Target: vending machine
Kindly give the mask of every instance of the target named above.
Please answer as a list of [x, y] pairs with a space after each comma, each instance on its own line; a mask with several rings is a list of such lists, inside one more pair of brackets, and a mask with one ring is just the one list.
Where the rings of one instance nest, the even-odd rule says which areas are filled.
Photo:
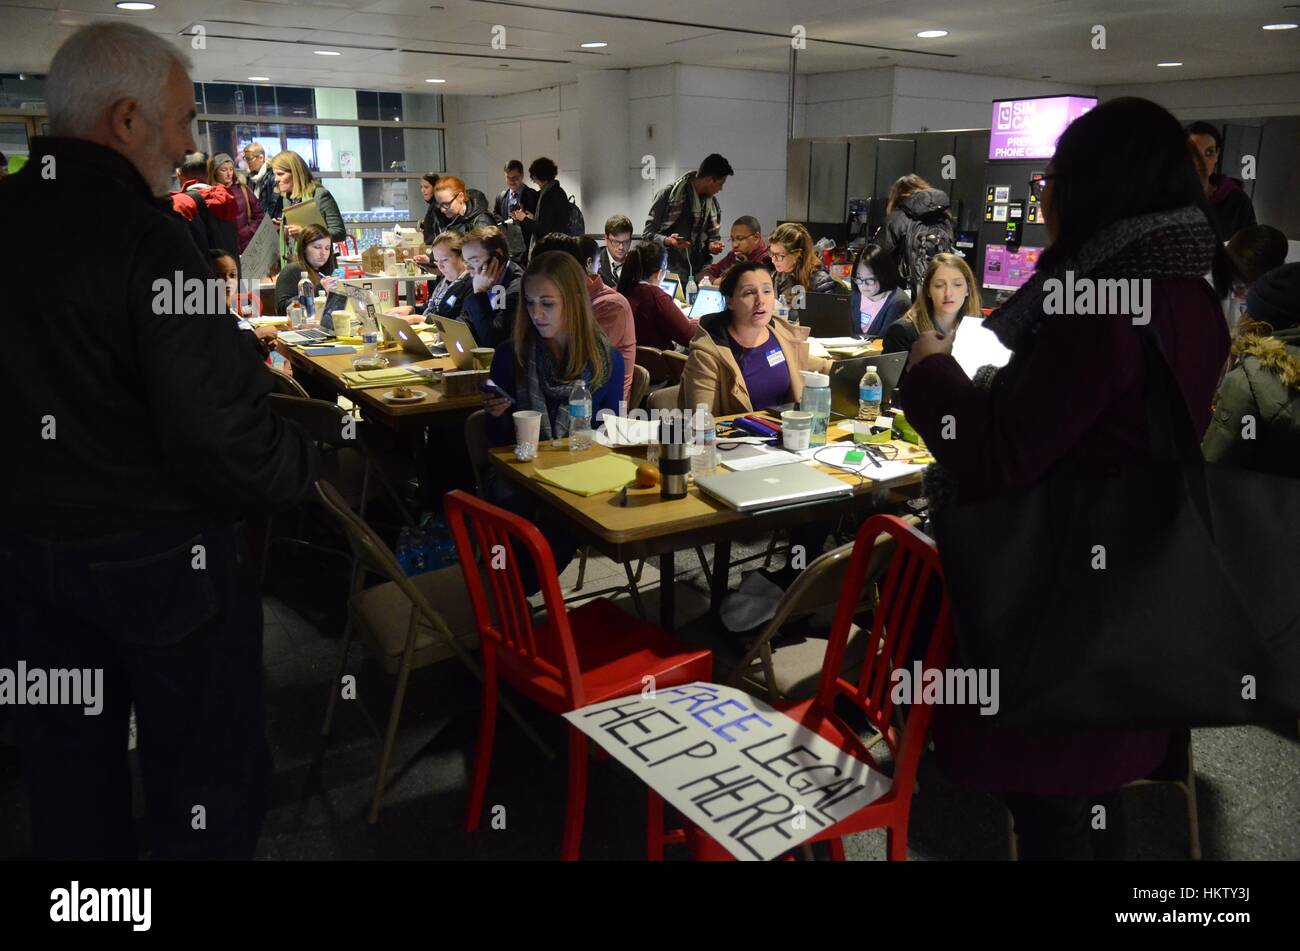
[[1069, 123], [1095, 106], [1097, 99], [1066, 95], [1029, 99], [998, 100], [993, 103], [988, 159], [985, 164], [983, 212], [977, 239], [977, 259], [973, 268], [986, 309], [995, 306], [1029, 280], [1048, 241], [1041, 204], [1030, 183], [1035, 175], [1045, 171], [1059, 137]]

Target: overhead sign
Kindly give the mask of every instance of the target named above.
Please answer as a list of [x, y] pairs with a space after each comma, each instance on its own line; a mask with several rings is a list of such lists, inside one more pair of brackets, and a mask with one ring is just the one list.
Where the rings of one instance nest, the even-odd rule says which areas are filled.
[[563, 715], [576, 727], [630, 769], [675, 808], [740, 860], [770, 860], [780, 855], [887, 794], [891, 779], [763, 702], [737, 689], [710, 683], [698, 682], [590, 705]]
[[993, 102], [988, 159], [993, 160], [1024, 159], [1049, 159], [1055, 152], [1057, 141], [1069, 124], [1096, 106], [1098, 99], [1089, 97], [1057, 96], [1044, 98], [997, 101]]

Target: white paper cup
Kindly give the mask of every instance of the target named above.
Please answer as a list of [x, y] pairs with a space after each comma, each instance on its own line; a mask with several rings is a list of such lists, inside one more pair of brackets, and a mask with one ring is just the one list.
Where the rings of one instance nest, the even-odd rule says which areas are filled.
[[782, 413], [782, 436], [784, 448], [793, 451], [799, 451], [810, 448], [813, 424], [813, 415], [810, 411], [789, 410]]
[[536, 457], [540, 433], [540, 425], [541, 415], [540, 411], [514, 411], [513, 416], [516, 437], [515, 454], [520, 461], [530, 461]]

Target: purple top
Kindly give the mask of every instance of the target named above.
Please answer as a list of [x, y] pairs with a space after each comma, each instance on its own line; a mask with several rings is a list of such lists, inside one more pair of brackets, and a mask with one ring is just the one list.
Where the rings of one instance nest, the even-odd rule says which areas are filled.
[[736, 341], [729, 331], [724, 331], [728, 345], [738, 365], [750, 396], [750, 403], [756, 410], [786, 402], [786, 397], [790, 390], [790, 376], [784, 354], [775, 335], [769, 332], [769, 338], [765, 343], [753, 348], [746, 348]]

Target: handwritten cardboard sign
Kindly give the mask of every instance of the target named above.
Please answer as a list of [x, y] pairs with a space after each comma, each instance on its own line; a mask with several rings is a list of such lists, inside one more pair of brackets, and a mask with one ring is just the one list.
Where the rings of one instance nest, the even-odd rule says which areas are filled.
[[771, 860], [885, 795], [892, 780], [761, 701], [737, 689], [710, 683], [698, 682], [593, 704], [565, 714], [567, 719], [740, 860]]
[[268, 214], [262, 220], [240, 258], [240, 272], [242, 277], [248, 279], [261, 278], [269, 274], [277, 262], [279, 253], [278, 240], [278, 233]]

